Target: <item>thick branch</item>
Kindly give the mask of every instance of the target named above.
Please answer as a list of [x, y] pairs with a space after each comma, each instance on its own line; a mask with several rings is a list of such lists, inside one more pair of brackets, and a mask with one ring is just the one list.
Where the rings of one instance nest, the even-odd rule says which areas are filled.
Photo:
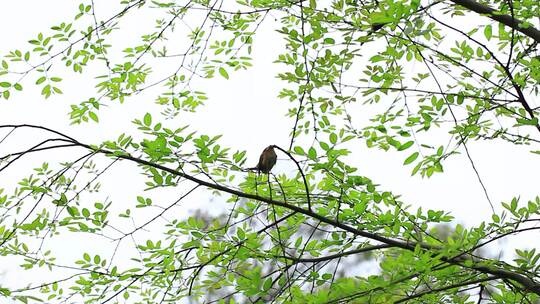
[[516, 30], [540, 43], [540, 31], [535, 28], [529, 24], [527, 28], [524, 22], [509, 15], [502, 14], [494, 9], [488, 6], [479, 3], [473, 0], [449, 0], [454, 3], [462, 6], [479, 14], [487, 15], [489, 18], [499, 22]]
[[389, 248], [393, 247], [385, 244], [381, 245], [377, 245], [364, 247], [357, 249], [343, 252], [331, 255], [324, 256], [315, 258], [300, 258], [288, 256], [277, 256], [275, 257], [291, 260], [297, 263], [317, 263], [327, 261], [344, 257], [361, 253], [383, 249]]
[[425, 290], [425, 291], [414, 294], [407, 297], [394, 302], [394, 304], [400, 303], [404, 303], [414, 299], [419, 298], [423, 296], [428, 294], [432, 294], [437, 292], [451, 290], [449, 289], [454, 289], [465, 286], [479, 284], [477, 283], [481, 283], [498, 279], [498, 277], [496, 276], [487, 276], [489, 277], [468, 281], [462, 282], [439, 288]]

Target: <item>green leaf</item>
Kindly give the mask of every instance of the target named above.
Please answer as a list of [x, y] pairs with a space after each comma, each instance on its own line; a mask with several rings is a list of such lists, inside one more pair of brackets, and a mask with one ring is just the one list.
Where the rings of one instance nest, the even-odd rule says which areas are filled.
[[335, 133], [331, 133], [330, 136], [330, 141], [332, 144], [336, 144], [337, 142], [338, 137], [337, 136]]
[[229, 76], [226, 70], [222, 67], [220, 67], [219, 70], [220, 75], [226, 79], [229, 79]]
[[310, 149], [308, 151], [308, 156], [310, 159], [315, 160], [317, 158], [317, 154], [316, 150], [312, 147], [310, 147]]
[[99, 122], [99, 119], [96, 113], [91, 111], [88, 114], [91, 119], [96, 122]]
[[490, 40], [492, 37], [492, 29], [491, 25], [486, 25], [488, 26], [485, 26], [484, 30], [484, 34], [487, 40]]
[[264, 291], [268, 291], [271, 288], [273, 281], [271, 277], [270, 277], [266, 279], [263, 285], [263, 289]]
[[245, 238], [245, 231], [244, 233], [243, 229], [239, 228], [237, 230], [237, 235], [240, 240], [246, 239]]
[[44, 82], [45, 82], [46, 78], [47, 77], [43, 76], [41, 77], [36, 81], [36, 85], [38, 85]]
[[153, 181], [158, 185], [164, 184], [163, 183], [163, 177], [160, 175], [158, 174], [153, 176]]
[[373, 25], [378, 25], [383, 24], [390, 23], [394, 21], [394, 18], [391, 17], [386, 15], [386, 14], [379, 12], [374, 12], [376, 13], [372, 13], [369, 17], [369, 23]]
[[538, 124], [538, 118], [534, 117], [536, 118], [530, 119], [516, 118], [516, 120], [519, 124], [526, 125], [537, 126]]
[[319, 142], [320, 147], [324, 150], [327, 151], [330, 149], [329, 145], [327, 143], [320, 141], [322, 142]]
[[400, 145], [398, 149], [398, 151], [403, 151], [407, 149], [413, 145], [414, 143], [414, 141], [409, 141], [405, 143]]
[[415, 161], [419, 155], [419, 152], [415, 152], [408, 157], [406, 159], [404, 162], [404, 165], [407, 165]]
[[6, 297], [11, 295], [11, 291], [9, 289], [0, 287], [0, 294], [2, 294], [3, 296], [7, 296]]
[[[324, 38], [323, 43], [326, 44], [335, 44], [335, 40], [333, 38], [327, 37], [329, 38]], [[333, 83], [329, 83], [333, 86], [334, 86]], [[334, 87], [333, 87], [334, 89], [336, 88]], [[336, 89], [335, 91], [337, 91]]]
[[296, 154], [304, 156], [302, 155], [305, 155], [305, 152], [302, 147], [298, 146], [295, 146], [293, 149]]
[[329, 280], [333, 277], [332, 274], [328, 273], [324, 273], [322, 276], [322, 279], [327, 280]]
[[144, 125], [146, 126], [150, 126], [152, 122], [152, 118], [150, 113], [146, 113], [143, 119]]
[[47, 98], [50, 97], [51, 93], [51, 86], [49, 85], [45, 85], [42, 90], [41, 93], [43, 95]]
[[300, 237], [297, 238], [295, 242], [295, 248], [299, 248], [302, 243], [303, 239], [301, 235]]

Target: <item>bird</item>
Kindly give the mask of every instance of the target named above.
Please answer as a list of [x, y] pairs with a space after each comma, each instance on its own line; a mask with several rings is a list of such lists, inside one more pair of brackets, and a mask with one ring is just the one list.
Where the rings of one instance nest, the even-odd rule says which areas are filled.
[[374, 23], [372, 24], [371, 25], [371, 29], [370, 33], [374, 33], [386, 25], [388, 23]]
[[260, 156], [259, 161], [256, 167], [252, 168], [252, 169], [265, 173], [269, 173], [275, 164], [277, 160], [277, 156], [274, 150], [275, 145], [270, 145], [264, 149]]
[[369, 37], [378, 31], [386, 25], [389, 23], [373, 23], [372, 25], [371, 23], [370, 29], [368, 32], [362, 39], [363, 40], [360, 45], [362, 45], [367, 41]]

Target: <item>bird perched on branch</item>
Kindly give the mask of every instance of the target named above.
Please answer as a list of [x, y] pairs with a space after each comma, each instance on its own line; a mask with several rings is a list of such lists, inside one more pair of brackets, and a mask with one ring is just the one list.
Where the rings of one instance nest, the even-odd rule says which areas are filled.
[[386, 25], [390, 23], [372, 23], [370, 29], [367, 33], [367, 34], [362, 37], [359, 38], [361, 38], [361, 42], [360, 45], [362, 45], [367, 42], [370, 37]]
[[274, 150], [274, 145], [270, 145], [264, 149], [260, 156], [259, 161], [256, 167], [250, 169], [265, 173], [269, 173], [275, 164], [277, 160], [277, 156]]

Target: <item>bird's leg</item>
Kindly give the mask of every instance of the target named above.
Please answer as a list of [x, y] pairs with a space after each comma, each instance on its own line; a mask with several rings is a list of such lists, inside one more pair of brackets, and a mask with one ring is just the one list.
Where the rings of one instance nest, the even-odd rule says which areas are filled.
[[256, 194], [258, 197], [258, 184], [259, 172], [258, 170], [256, 175], [255, 182], [255, 188]]
[[270, 180], [270, 173], [267, 173], [267, 179], [268, 187], [270, 198], [271, 200], [272, 198], [272, 190]]
[[[272, 200], [272, 190], [270, 180], [270, 173], [267, 173], [267, 183], [268, 187], [269, 195], [270, 200]], [[269, 218], [269, 208], [267, 208], [266, 211], [267, 211], [266, 218]], [[273, 205], [272, 206], [273, 208]]]
[[[255, 179], [255, 193], [258, 197], [258, 181], [260, 172], [258, 170]], [[249, 218], [249, 223], [250, 227], [252, 225], [253, 217], [255, 217], [257, 213], [259, 206], [258, 206], [254, 209], [253, 214], [253, 216]]]

